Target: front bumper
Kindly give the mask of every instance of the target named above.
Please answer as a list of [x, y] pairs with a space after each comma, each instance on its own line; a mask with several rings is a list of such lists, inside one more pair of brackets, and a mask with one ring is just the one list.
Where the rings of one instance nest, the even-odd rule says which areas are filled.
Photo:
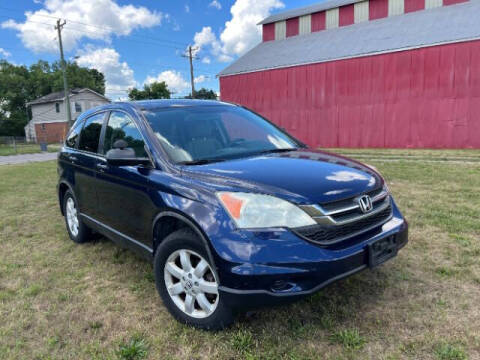
[[288, 230], [282, 231], [242, 232], [240, 238], [232, 240], [223, 239], [221, 243], [228, 248], [216, 261], [221, 284], [219, 290], [224, 299], [233, 307], [249, 308], [295, 300], [306, 295], [311, 294], [336, 281], [352, 275], [369, 267], [369, 245], [385, 238], [395, 238], [398, 250], [405, 246], [408, 241], [408, 225], [394, 203], [393, 205], [393, 218], [378, 229], [370, 231], [343, 242], [333, 247], [322, 247], [300, 238]]

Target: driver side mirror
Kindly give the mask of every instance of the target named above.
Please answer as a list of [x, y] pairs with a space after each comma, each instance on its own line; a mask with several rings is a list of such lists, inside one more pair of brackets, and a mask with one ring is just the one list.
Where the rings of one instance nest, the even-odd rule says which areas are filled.
[[151, 163], [150, 158], [141, 158], [137, 157], [133, 149], [128, 147], [128, 144], [124, 139], [120, 139], [115, 141], [112, 148], [106, 154], [106, 160], [109, 165], [116, 166], [125, 166], [146, 165]]

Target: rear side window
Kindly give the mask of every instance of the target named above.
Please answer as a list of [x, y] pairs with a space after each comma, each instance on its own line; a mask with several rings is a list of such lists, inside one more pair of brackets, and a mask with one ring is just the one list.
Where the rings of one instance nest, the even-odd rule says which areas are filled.
[[112, 147], [116, 140], [123, 139], [128, 143], [128, 146], [134, 150], [137, 157], [147, 157], [144, 140], [134, 122], [128, 115], [122, 112], [114, 112], [111, 112], [111, 114], [106, 128], [104, 144], [104, 153], [108, 152]]
[[100, 113], [87, 118], [86, 120], [80, 136], [80, 140], [78, 148], [85, 151], [96, 153], [98, 150], [100, 135], [104, 117], [104, 113]]
[[65, 145], [70, 148], [75, 148], [76, 146], [77, 140], [79, 136], [81, 129], [82, 129], [83, 121], [78, 121], [74, 126], [69, 133], [65, 142]]

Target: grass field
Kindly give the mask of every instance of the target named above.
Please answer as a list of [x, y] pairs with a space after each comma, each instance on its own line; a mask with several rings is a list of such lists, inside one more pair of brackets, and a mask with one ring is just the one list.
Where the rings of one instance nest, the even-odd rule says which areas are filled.
[[[17, 146], [0, 144], [0, 156], [14, 155], [21, 154], [25, 154], [40, 153], [40, 144], [17, 144]], [[46, 147], [48, 152], [54, 152], [59, 151], [60, 145], [56, 144], [50, 144]]]
[[153, 281], [151, 265], [104, 239], [80, 246], [69, 241], [58, 208], [55, 190], [57, 176], [54, 162], [0, 166], [0, 359], [319, 359], [480, 359], [480, 173], [479, 152], [383, 151], [342, 150], [376, 166], [385, 176], [401, 208], [411, 224], [410, 242], [397, 258], [372, 271], [368, 270], [335, 284], [296, 304], [263, 310], [241, 317], [233, 327], [218, 333], [203, 332], [179, 324], [170, 317], [157, 295]]

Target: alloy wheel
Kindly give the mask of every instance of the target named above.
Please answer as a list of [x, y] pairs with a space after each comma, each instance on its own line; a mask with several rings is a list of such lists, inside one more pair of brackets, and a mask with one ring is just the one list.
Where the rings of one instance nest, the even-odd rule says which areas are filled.
[[164, 271], [164, 275], [165, 285], [171, 299], [180, 310], [189, 316], [196, 318], [206, 318], [212, 314], [217, 307], [219, 299], [217, 279], [208, 262], [200, 255], [192, 250], [182, 249], [174, 252], [169, 256], [165, 264]]
[[78, 235], [79, 231], [79, 223], [75, 203], [71, 197], [70, 196], [67, 200], [66, 207], [66, 217], [68, 226], [70, 231], [72, 235], [76, 237]]

